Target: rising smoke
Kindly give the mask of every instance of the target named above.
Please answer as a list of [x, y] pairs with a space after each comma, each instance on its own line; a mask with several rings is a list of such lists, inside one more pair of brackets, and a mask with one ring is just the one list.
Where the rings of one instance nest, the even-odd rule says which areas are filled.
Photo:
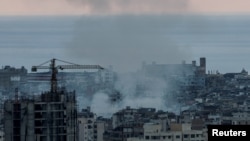
[[140, 13], [163, 13], [175, 10], [179, 11], [187, 9], [187, 0], [181, 0], [175, 1], [173, 0], [74, 0], [74, 4], [90, 9], [91, 12], [104, 13], [112, 13], [117, 10], [123, 15], [89, 16], [83, 16], [75, 26], [75, 35], [70, 43], [67, 51], [68, 55], [83, 60], [91, 60], [92, 63], [99, 64], [105, 67], [109, 65], [113, 66], [115, 71], [118, 71], [117, 80], [113, 88], [121, 94], [121, 101], [114, 103], [109, 101], [109, 95], [103, 91], [95, 93], [90, 100], [83, 97], [80, 104], [84, 107], [91, 106], [92, 110], [99, 115], [107, 116], [127, 106], [135, 108], [143, 107], [147, 107], [165, 110], [175, 111], [179, 105], [173, 95], [174, 87], [169, 80], [142, 75], [142, 73], [136, 72], [140, 67], [143, 61], [149, 62], [154, 61], [162, 63], [178, 63], [191, 57], [191, 52], [188, 46], [180, 46], [176, 40], [172, 40], [171, 35], [172, 29], [176, 27], [175, 25], [183, 21], [182, 15], [133, 15]]
[[101, 90], [97, 92], [89, 99], [85, 93], [78, 101], [79, 105], [83, 108], [89, 106], [91, 107], [93, 112], [100, 116], [110, 117], [113, 113], [118, 111], [128, 106], [132, 108], [154, 108], [158, 110], [170, 111], [179, 114], [180, 105], [177, 100], [178, 87], [174, 86], [171, 81], [165, 78], [156, 77], [154, 74], [145, 75], [145, 74], [139, 71], [134, 73], [127, 73], [119, 74], [117, 79], [115, 82], [114, 88], [119, 94], [119, 98], [114, 101], [112, 99], [112, 94], [108, 93], [105, 93], [105, 91]]
[[94, 14], [102, 14], [100, 15], [107, 14], [153, 14], [174, 13], [179, 12], [177, 13], [182, 13], [188, 11], [189, 4], [189, 0], [68, 0], [69, 3], [76, 6], [81, 7], [84, 9], [89, 11], [89, 13]]
[[134, 71], [140, 67], [143, 61], [150, 62], [155, 61], [159, 63], [178, 63], [184, 60], [192, 58], [190, 48], [187, 46], [180, 45], [181, 39], [176, 40], [172, 38], [172, 32], [178, 23], [185, 22], [181, 16], [130, 16], [123, 15], [119, 16], [84, 17], [75, 25], [75, 35], [71, 42], [69, 43], [67, 53], [70, 57], [82, 58], [82, 60], [89, 60], [93, 63], [102, 65], [105, 67], [113, 64], [115, 71], [123, 72]]

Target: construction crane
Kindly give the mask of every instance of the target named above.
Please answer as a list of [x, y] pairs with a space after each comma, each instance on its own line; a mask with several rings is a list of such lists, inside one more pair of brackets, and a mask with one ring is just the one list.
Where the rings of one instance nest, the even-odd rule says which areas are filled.
[[[104, 68], [98, 65], [80, 65], [65, 61], [53, 58], [54, 59], [52, 59], [41, 64], [37, 66], [32, 66], [31, 72], [36, 72], [38, 68], [39, 69], [50, 69], [52, 74], [51, 77], [51, 93], [56, 93], [57, 91], [57, 77], [58, 69], [62, 70], [65, 69], [97, 69], [99, 70], [104, 69]], [[56, 65], [56, 61], [58, 61], [63, 62], [69, 64], [67, 65]], [[50, 65], [48, 66], [43, 66], [48, 63], [50, 62]]]

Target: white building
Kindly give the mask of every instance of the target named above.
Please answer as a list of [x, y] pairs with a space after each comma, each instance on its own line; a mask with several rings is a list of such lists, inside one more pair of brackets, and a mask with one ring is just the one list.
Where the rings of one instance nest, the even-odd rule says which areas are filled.
[[79, 113], [78, 120], [78, 137], [79, 141], [94, 141], [94, 123], [96, 119], [96, 115], [94, 113], [90, 112], [90, 108], [88, 107], [87, 109], [83, 109], [81, 113]]
[[3, 135], [5, 135], [3, 131], [1, 129], [0, 131], [0, 141], [5, 141], [5, 136]]
[[207, 139], [206, 130], [191, 130], [191, 124], [174, 124], [170, 125], [171, 127], [171, 129], [167, 131], [161, 131], [161, 125], [157, 123], [148, 123], [144, 125], [144, 138], [130, 138], [126, 141], [207, 141]]
[[78, 123], [78, 141], [103, 141], [103, 134], [106, 128], [106, 124], [108, 124], [104, 121], [99, 121], [94, 113], [90, 112], [90, 108], [88, 107], [87, 109], [83, 109], [83, 110], [80, 114], [79, 112]]

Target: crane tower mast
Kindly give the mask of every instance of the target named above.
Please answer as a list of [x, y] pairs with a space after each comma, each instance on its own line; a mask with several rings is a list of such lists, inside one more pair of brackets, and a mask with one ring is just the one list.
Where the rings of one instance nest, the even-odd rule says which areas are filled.
[[[50, 79], [51, 85], [51, 93], [56, 93], [57, 91], [57, 77], [58, 69], [62, 70], [65, 69], [97, 69], [99, 70], [104, 69], [104, 68], [98, 65], [80, 65], [72, 63], [57, 59], [54, 58], [41, 64], [37, 66], [32, 66], [32, 72], [36, 72], [38, 68], [39, 69], [48, 69], [50, 70], [52, 74], [51, 75], [51, 81]], [[58, 61], [63, 62], [69, 64], [67, 65], [56, 65], [56, 61]], [[45, 66], [43, 65], [49, 63], [50, 61], [50, 65], [49, 66]]]

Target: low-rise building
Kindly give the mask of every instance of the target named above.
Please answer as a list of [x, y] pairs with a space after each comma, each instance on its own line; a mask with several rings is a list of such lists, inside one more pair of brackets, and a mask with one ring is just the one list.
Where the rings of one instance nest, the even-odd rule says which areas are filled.
[[171, 129], [167, 131], [161, 131], [161, 125], [157, 123], [148, 123], [144, 124], [144, 137], [142, 138], [128, 138], [128, 140], [126, 141], [198, 141], [196, 140], [203, 141], [207, 141], [206, 129], [198, 130], [192, 130], [191, 128], [191, 124], [171, 124]]

